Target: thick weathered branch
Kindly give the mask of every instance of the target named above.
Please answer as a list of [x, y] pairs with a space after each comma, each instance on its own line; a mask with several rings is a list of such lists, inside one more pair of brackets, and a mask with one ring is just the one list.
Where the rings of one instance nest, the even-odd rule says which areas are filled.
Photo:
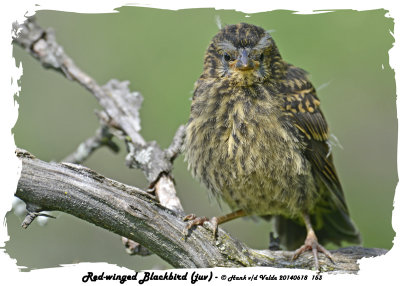
[[[185, 225], [180, 214], [164, 207], [150, 194], [137, 188], [126, 185], [107, 178], [85, 167], [68, 163], [47, 163], [37, 159], [26, 151], [18, 149], [16, 154], [22, 161], [22, 171], [16, 195], [29, 204], [35, 205], [35, 211], [54, 210], [65, 212], [138, 242], [167, 261], [175, 267], [216, 267], [263, 266], [297, 268], [313, 268], [312, 253], [303, 254], [299, 259], [292, 261], [292, 252], [284, 251], [256, 250], [249, 248], [221, 229], [219, 229], [217, 241], [214, 239], [211, 232], [202, 227], [191, 230], [186, 238], [183, 233]], [[354, 247], [332, 251], [335, 265], [322, 255], [320, 257], [321, 270], [338, 272], [353, 273], [358, 271], [357, 259], [367, 256], [383, 255], [386, 251], [381, 249], [367, 249], [359, 247]]]

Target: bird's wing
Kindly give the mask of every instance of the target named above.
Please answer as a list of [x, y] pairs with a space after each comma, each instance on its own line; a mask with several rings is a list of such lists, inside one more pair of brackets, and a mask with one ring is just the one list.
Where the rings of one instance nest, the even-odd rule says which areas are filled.
[[[294, 130], [299, 136], [299, 140], [306, 144], [305, 157], [311, 162], [313, 175], [316, 179], [316, 184], [321, 185], [320, 194], [321, 198], [315, 208], [315, 212], [311, 215], [311, 219], [318, 238], [321, 243], [333, 242], [339, 246], [343, 240], [353, 243], [361, 243], [361, 237], [359, 232], [350, 218], [346, 204], [342, 188], [334, 166], [329, 143], [329, 132], [327, 124], [320, 107], [320, 102], [316, 95], [316, 91], [303, 70], [290, 65], [285, 79], [281, 81], [280, 92], [283, 98], [283, 103], [282, 108], [290, 119], [291, 124], [287, 127]], [[304, 226], [302, 227], [295, 221], [282, 216], [275, 216], [275, 227], [282, 243], [290, 249], [298, 247], [302, 242], [297, 239], [302, 231], [304, 235]]]
[[299, 130], [306, 144], [305, 156], [312, 164], [314, 174], [321, 178], [322, 180], [333, 194], [333, 198], [338, 207], [346, 211], [347, 209], [344, 199], [343, 191], [334, 166], [328, 139], [329, 135], [328, 127], [325, 119], [320, 109], [320, 102], [312, 85], [305, 76], [305, 72], [303, 77], [294, 77], [294, 79], [289, 79], [286, 84], [288, 85], [284, 97], [283, 108], [288, 116], [292, 118], [293, 125]]

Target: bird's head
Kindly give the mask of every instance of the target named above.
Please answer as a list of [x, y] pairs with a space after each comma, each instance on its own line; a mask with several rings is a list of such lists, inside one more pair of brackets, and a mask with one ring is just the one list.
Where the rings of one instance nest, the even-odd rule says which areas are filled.
[[221, 29], [217, 35], [216, 34], [207, 50], [204, 63], [204, 73], [207, 77], [222, 78], [228, 78], [232, 84], [245, 86], [268, 79], [272, 72], [272, 63], [281, 59], [279, 52], [270, 34], [260, 27], [245, 23], [241, 23], [236, 25], [228, 25]]

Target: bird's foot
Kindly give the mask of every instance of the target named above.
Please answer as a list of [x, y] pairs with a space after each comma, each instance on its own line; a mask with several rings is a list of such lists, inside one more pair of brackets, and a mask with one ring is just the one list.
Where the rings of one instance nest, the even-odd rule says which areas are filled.
[[189, 230], [193, 228], [195, 226], [199, 225], [204, 226], [202, 225], [206, 222], [209, 222], [211, 226], [211, 229], [213, 233], [214, 238], [215, 238], [217, 233], [218, 227], [218, 219], [217, 217], [213, 217], [210, 219], [206, 217], [197, 217], [193, 214], [188, 214], [190, 215], [186, 215], [183, 220], [188, 222], [185, 229], [186, 229], [185, 235], [186, 234], [187, 235]]
[[314, 232], [309, 232], [305, 241], [304, 245], [297, 249], [294, 254], [292, 258], [292, 260], [294, 260], [298, 258], [303, 252], [310, 250], [312, 251], [314, 257], [314, 261], [317, 272], [319, 269], [318, 252], [322, 252], [324, 254], [334, 263], [331, 253], [318, 243], [318, 240]]
[[206, 217], [197, 217], [193, 214], [190, 214], [184, 217], [184, 221], [189, 221], [189, 222], [186, 227], [186, 231], [185, 235], [187, 235], [189, 230], [193, 227], [197, 225], [202, 225], [202, 227], [205, 222], [210, 222], [210, 227], [213, 233], [214, 238], [216, 238], [217, 233], [218, 229], [218, 225], [240, 217], [246, 216], [247, 215], [245, 211], [241, 210], [238, 210], [233, 212], [222, 216], [216, 217], [211, 217], [213, 218], [209, 219]]

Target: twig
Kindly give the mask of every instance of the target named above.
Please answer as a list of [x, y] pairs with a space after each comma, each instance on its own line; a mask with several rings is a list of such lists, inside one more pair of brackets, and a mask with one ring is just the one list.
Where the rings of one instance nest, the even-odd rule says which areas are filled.
[[94, 151], [103, 146], [107, 146], [111, 150], [116, 153], [119, 151], [119, 146], [111, 140], [113, 136], [109, 131], [109, 126], [102, 125], [96, 132], [95, 136], [89, 138], [80, 144], [74, 152], [62, 160], [64, 162], [79, 164], [83, 163]]
[[186, 133], [185, 134], [186, 129], [183, 125], [178, 128], [178, 129], [175, 134], [171, 144], [170, 145], [165, 151], [165, 155], [168, 160], [172, 162], [173, 162], [176, 157], [181, 153], [181, 149]]
[[102, 86], [98, 85], [96, 81], [77, 67], [71, 58], [66, 54], [61, 46], [57, 43], [53, 29], [42, 29], [34, 20], [34, 18], [28, 18], [24, 23], [14, 28], [20, 31], [14, 39], [14, 41], [31, 54], [34, 58], [38, 59], [45, 68], [51, 68], [59, 72], [69, 79], [79, 83], [95, 96], [99, 103], [109, 115], [109, 123], [125, 132], [130, 137], [132, 142], [141, 145], [145, 145], [145, 141], [139, 133], [140, 129], [140, 124], [139, 111], [143, 98], [138, 92], [129, 92], [128, 86], [129, 82], [120, 82], [114, 79], [109, 81], [106, 85]]
[[122, 236], [121, 238], [122, 242], [125, 247], [126, 252], [130, 255], [134, 255], [147, 256], [153, 254], [152, 252], [142, 245], [134, 241]]

